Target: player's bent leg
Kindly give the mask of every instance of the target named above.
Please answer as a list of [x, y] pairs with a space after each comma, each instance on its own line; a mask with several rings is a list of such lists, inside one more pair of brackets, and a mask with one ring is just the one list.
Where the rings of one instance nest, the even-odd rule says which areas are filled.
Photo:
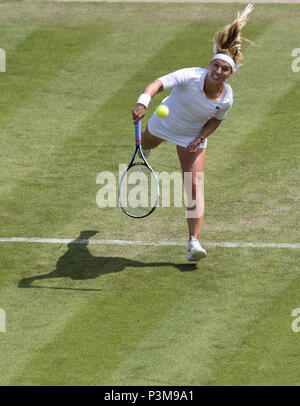
[[165, 141], [165, 140], [159, 138], [155, 136], [149, 132], [148, 127], [145, 127], [147, 128], [143, 131], [142, 132], [142, 146], [143, 150], [152, 149], [156, 148], [158, 145]]
[[[159, 144], [163, 142], [165, 140], [159, 139], [161, 138], [156, 137], [149, 132], [148, 127], [147, 126], [146, 128], [143, 132], [142, 130], [142, 150], [145, 158], [147, 158], [150, 156], [152, 149], [156, 148]], [[142, 158], [139, 150], [138, 153], [138, 154], [140, 158]]]

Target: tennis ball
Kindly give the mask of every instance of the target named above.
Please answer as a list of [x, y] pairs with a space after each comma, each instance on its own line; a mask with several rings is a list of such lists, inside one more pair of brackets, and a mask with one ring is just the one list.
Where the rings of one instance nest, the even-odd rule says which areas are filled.
[[168, 116], [169, 112], [169, 108], [165, 105], [161, 105], [163, 104], [159, 105], [156, 109], [156, 113], [160, 118], [164, 118], [164, 117]]

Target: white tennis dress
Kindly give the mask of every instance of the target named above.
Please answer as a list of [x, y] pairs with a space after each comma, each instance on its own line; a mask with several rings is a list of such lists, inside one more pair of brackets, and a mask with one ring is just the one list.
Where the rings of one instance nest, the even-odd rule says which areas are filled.
[[[208, 98], [205, 94], [203, 89], [204, 85], [204, 80], [208, 70], [197, 67], [179, 70], [161, 77], [159, 79], [163, 84], [163, 90], [173, 89], [170, 95], [161, 102], [169, 107], [169, 115], [164, 118], [159, 118], [155, 112], [148, 122], [148, 128], [151, 134], [180, 146], [185, 147], [197, 136], [200, 134], [202, 128], [210, 117], [214, 116], [218, 120], [224, 119], [233, 102], [233, 94], [230, 86], [224, 81], [224, 89], [221, 95], [215, 99]], [[200, 144], [199, 148], [206, 148], [207, 140]]]

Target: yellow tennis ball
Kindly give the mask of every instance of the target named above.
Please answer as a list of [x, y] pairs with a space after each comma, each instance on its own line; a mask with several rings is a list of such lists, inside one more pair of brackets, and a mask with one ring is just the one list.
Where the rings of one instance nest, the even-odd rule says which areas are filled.
[[165, 105], [162, 104], [160, 105], [156, 108], [156, 113], [160, 118], [164, 118], [164, 117], [168, 116], [169, 112], [169, 108]]

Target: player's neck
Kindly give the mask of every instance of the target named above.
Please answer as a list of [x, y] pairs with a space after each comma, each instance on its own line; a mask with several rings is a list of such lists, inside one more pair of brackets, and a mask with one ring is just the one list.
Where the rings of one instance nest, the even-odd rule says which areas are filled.
[[206, 76], [204, 82], [203, 90], [206, 95], [207, 96], [211, 98], [215, 98], [219, 97], [222, 93], [224, 89], [224, 82], [217, 84], [210, 82], [208, 78]]

